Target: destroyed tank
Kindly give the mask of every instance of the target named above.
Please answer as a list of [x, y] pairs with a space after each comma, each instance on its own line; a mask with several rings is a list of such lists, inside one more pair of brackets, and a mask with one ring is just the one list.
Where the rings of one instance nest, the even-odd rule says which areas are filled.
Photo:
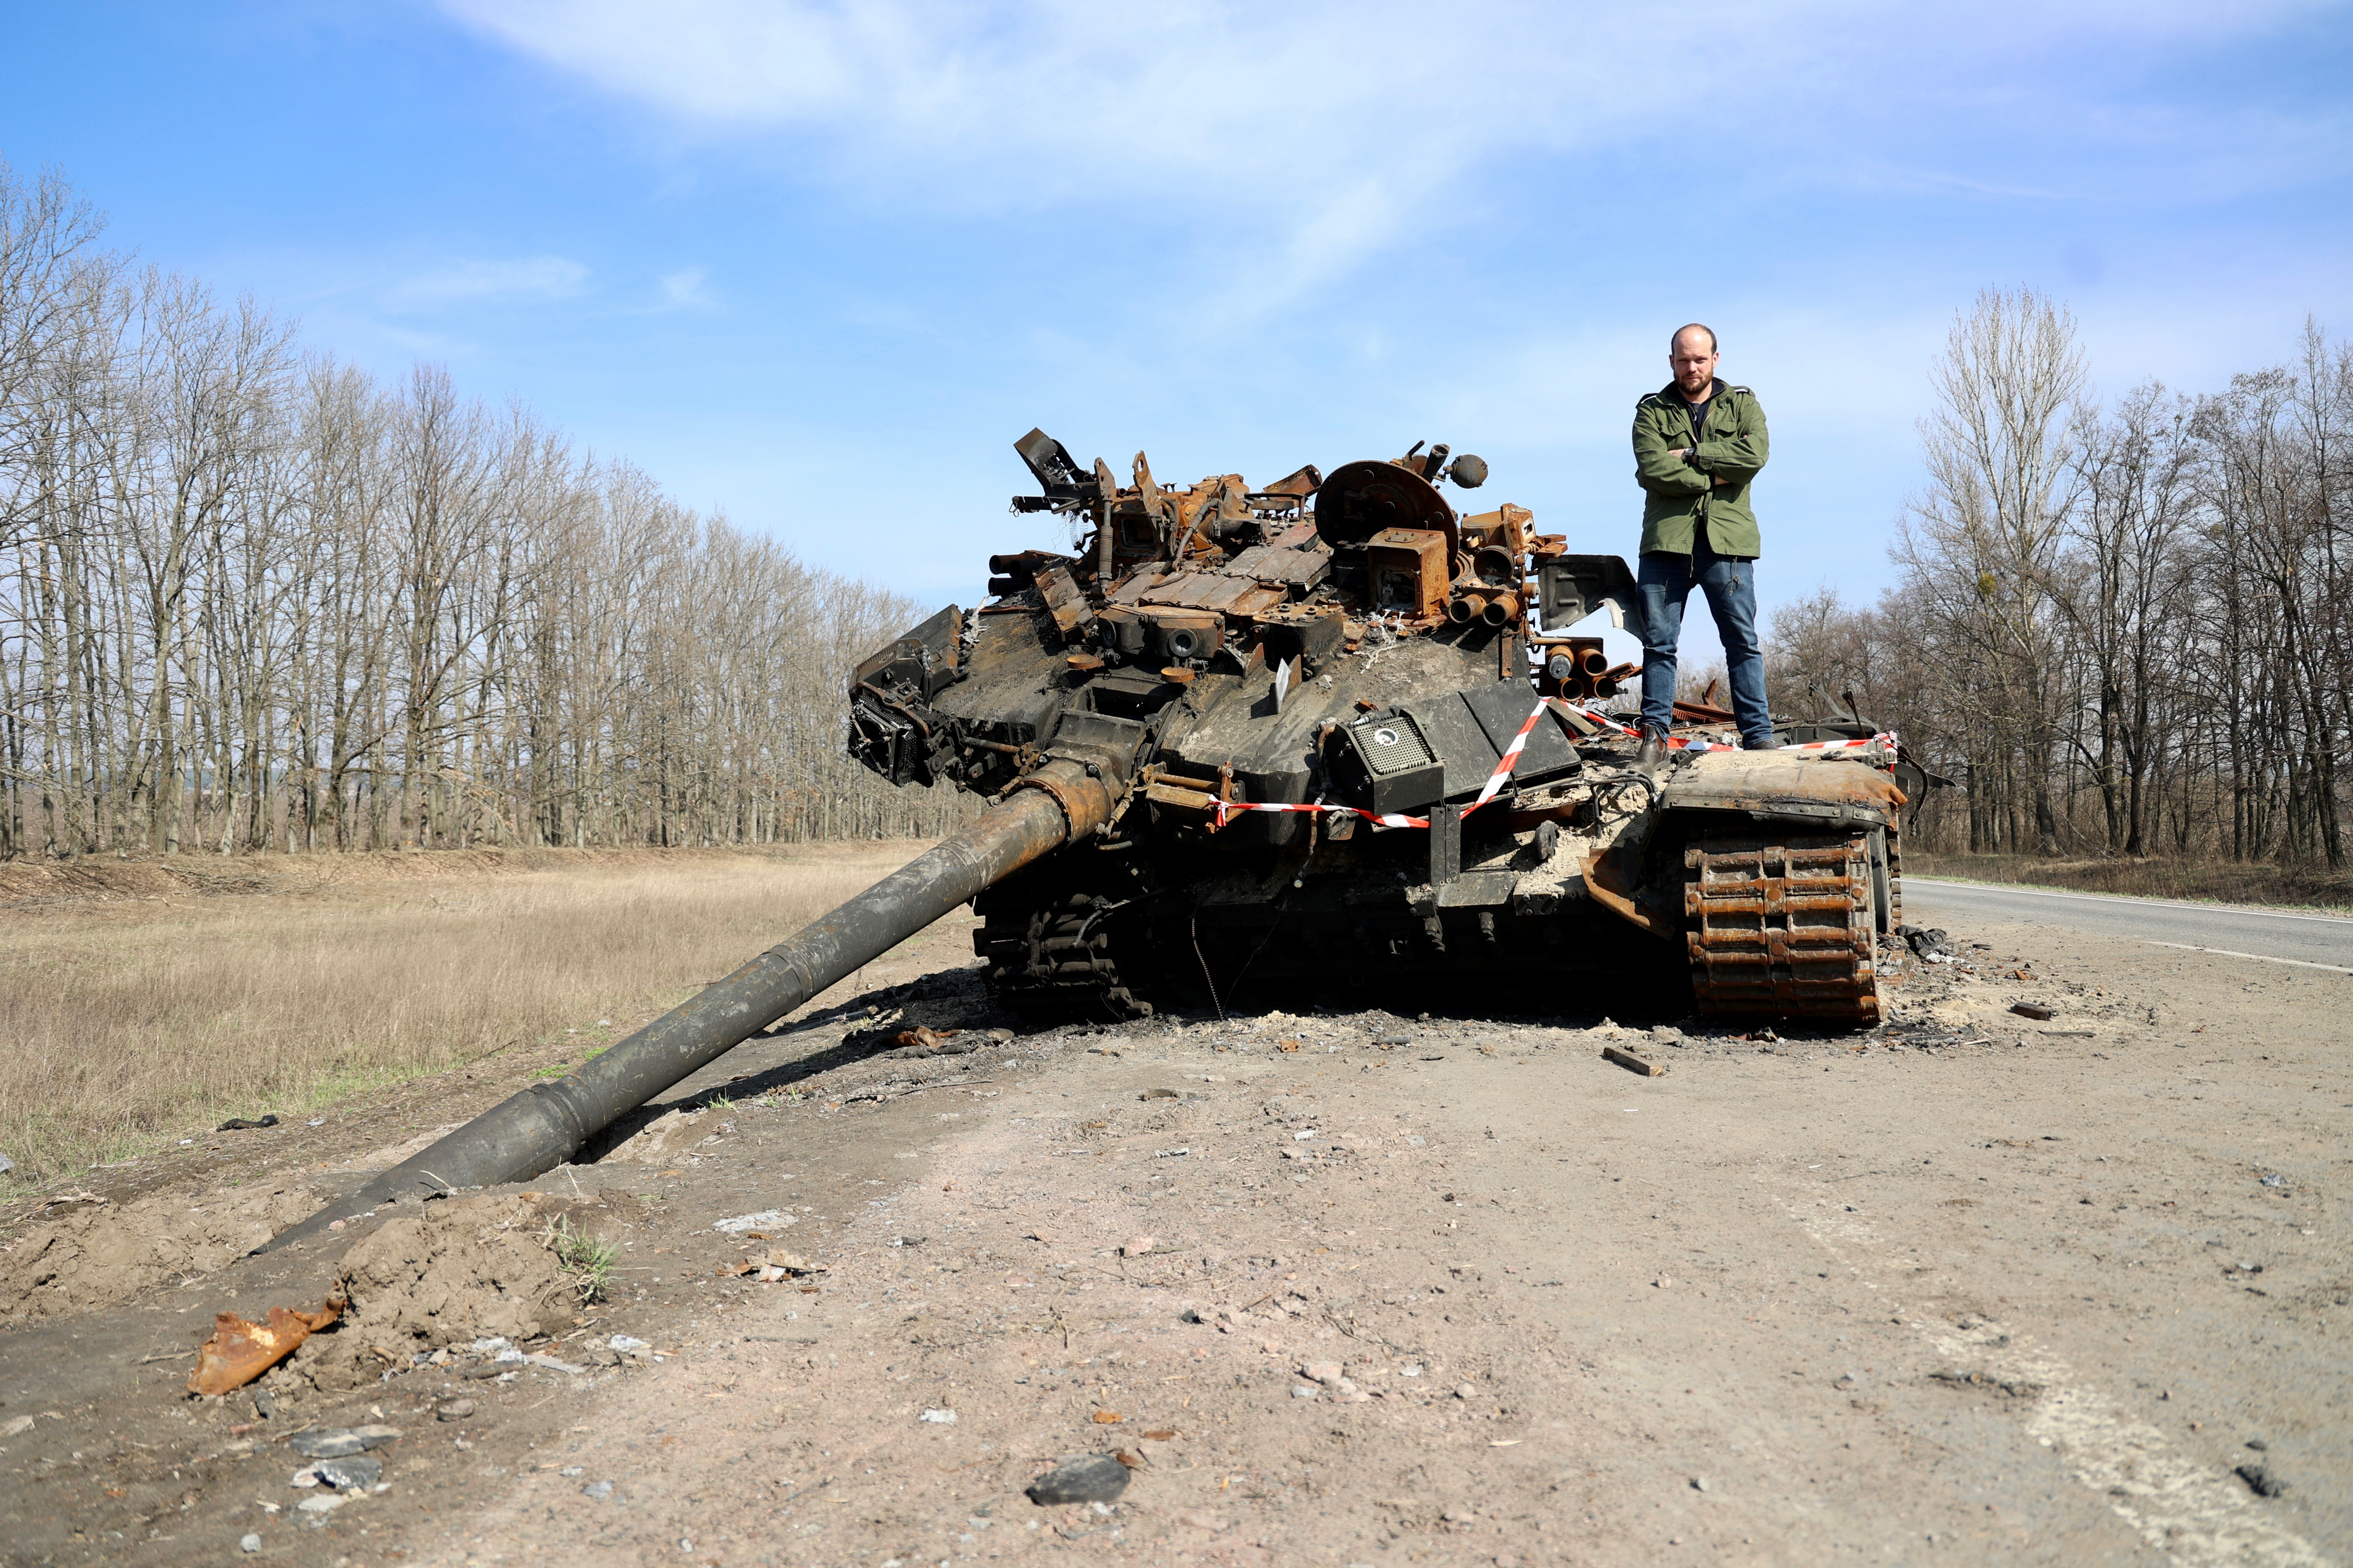
[[993, 555], [987, 604], [943, 609], [859, 665], [849, 681], [851, 754], [896, 785], [956, 787], [1000, 803], [1075, 769], [1106, 796], [1092, 827], [979, 893], [975, 943], [994, 994], [1011, 1005], [1128, 1017], [1165, 1005], [1230, 1005], [1411, 992], [1632, 1006], [1872, 1025], [1883, 1016], [1881, 942], [1898, 920], [1901, 785], [1894, 741], [1854, 714], [1779, 731], [1775, 751], [1738, 750], [1725, 710], [1681, 702], [1666, 764], [1639, 772], [1631, 722], [1598, 708], [1635, 674], [1575, 627], [1600, 611], [1639, 630], [1633, 577], [1620, 556], [1575, 552], [1518, 505], [1465, 513], [1452, 499], [1484, 483], [1486, 465], [1439, 446], [1253, 485], [1233, 473], [1164, 487], [1139, 453], [1127, 484], [1035, 429], [1015, 445], [1040, 489], [1012, 507], [1069, 520], [1073, 548]]
[[292, 1246], [385, 1203], [528, 1179], [563, 1163], [614, 1122], [967, 901], [984, 919], [975, 936], [991, 990], [1014, 1007], [1133, 1017], [1171, 1003], [1226, 1005], [1440, 991], [1458, 1005], [1641, 1008], [1873, 1024], [1883, 1016], [1879, 944], [1896, 919], [1902, 763], [1892, 741], [1855, 713], [1778, 731], [1788, 750], [1735, 751], [1722, 710], [1679, 703], [1671, 758], [1655, 774], [1636, 769], [1633, 732], [1599, 708], [1632, 672], [1572, 629], [1605, 608], [1624, 626], [1638, 607], [1623, 560], [1573, 552], [1515, 505], [1462, 516], [1440, 488], [1477, 489], [1486, 465], [1441, 447], [1251, 486], [1234, 474], [1164, 489], [1139, 454], [1128, 486], [1034, 430], [1016, 445], [1041, 488], [1013, 510], [1060, 514], [1076, 526], [1075, 549], [994, 556], [987, 605], [943, 609], [858, 666], [849, 682], [850, 752], [894, 784], [962, 787], [991, 802], [976, 821], [559, 1079], [540, 1079], [268, 1243]]

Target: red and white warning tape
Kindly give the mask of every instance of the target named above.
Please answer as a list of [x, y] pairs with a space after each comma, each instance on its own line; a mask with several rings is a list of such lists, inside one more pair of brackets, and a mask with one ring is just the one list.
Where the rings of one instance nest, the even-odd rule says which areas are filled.
[[[1623, 735], [1639, 738], [1641, 732], [1595, 710], [1558, 699], [1541, 699], [1504, 752], [1475, 800], [1461, 811], [1465, 818], [1491, 802], [1513, 773], [1535, 727], [1549, 705], [1555, 705]], [[1347, 805], [1321, 803], [1233, 803], [1219, 800], [1214, 807], [1218, 827], [1225, 826], [1232, 815], [1248, 812], [1352, 815], [1383, 827], [1428, 828], [1429, 817], [1395, 813], [1380, 814]], [[1861, 750], [1884, 742], [1892, 760], [1898, 740], [1893, 731], [1885, 731], [1870, 738], [1807, 742], [1778, 749], [1803, 752]], [[1737, 750], [1736, 745], [1698, 737], [1669, 737], [1669, 748], [1691, 752]]]
[[[1428, 828], [1430, 819], [1396, 813], [1379, 814], [1351, 806], [1316, 803], [1290, 804], [1271, 803], [1230, 803], [1220, 801], [1216, 805], [1217, 825], [1222, 828], [1232, 814], [1242, 812], [1275, 812], [1345, 814], [1358, 816], [1379, 826]], [[1547, 700], [1540, 700], [1504, 751], [1474, 802], [1464, 808], [1461, 816], [1467, 817], [1492, 801], [1513, 772], [1536, 724], [1545, 712]]]

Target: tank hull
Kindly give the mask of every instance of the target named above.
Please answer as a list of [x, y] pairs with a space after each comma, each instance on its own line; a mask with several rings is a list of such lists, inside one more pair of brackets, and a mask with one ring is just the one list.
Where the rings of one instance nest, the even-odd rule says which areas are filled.
[[1618, 1006], [1870, 1024], [1881, 1017], [1898, 882], [1901, 816], [1893, 740], [1862, 724], [1810, 728], [1803, 750], [1742, 753], [1728, 745], [1730, 714], [1682, 703], [1670, 761], [1641, 772], [1626, 722], [1598, 708], [1632, 674], [1574, 626], [1605, 609], [1622, 626], [1638, 612], [1630, 572], [1618, 556], [1575, 553], [1515, 505], [1463, 516], [1440, 486], [1472, 482], [1436, 451], [1298, 472], [1259, 490], [1231, 474], [1164, 487], [1139, 453], [1129, 486], [1034, 431], [1017, 445], [1044, 489], [1015, 509], [1067, 515], [1080, 547], [991, 558], [993, 601], [968, 614], [952, 606], [865, 662], [852, 684], [852, 753], [897, 782], [1000, 792], [1050, 760], [1082, 761], [1120, 785], [1105, 825], [979, 896], [976, 949], [998, 995], [1017, 1006], [1126, 1016], [1157, 1006], [1293, 1005], [1313, 995], [1472, 990], [1485, 997], [1614, 996]]

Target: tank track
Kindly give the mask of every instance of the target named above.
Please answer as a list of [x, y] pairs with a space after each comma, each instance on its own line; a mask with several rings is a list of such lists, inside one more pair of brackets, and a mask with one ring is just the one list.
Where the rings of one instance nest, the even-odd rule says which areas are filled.
[[1685, 934], [1694, 991], [1702, 1015], [1795, 1016], [1857, 1026], [1875, 1026], [1884, 1017], [1876, 955], [1880, 922], [1870, 833], [1773, 831], [1768, 828], [1705, 830], [1686, 846], [1684, 856]]
[[1072, 893], [1044, 903], [989, 911], [973, 937], [976, 953], [988, 962], [985, 978], [992, 993], [1008, 1005], [1132, 1018], [1150, 1016], [1153, 1005], [1135, 997], [1123, 980], [1113, 954], [1109, 914], [1118, 905], [1109, 899], [1087, 893]]

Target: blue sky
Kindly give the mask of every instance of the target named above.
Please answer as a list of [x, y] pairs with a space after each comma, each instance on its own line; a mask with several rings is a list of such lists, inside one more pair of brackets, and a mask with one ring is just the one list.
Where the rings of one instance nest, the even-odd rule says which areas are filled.
[[632, 458], [687, 502], [782, 538], [809, 561], [969, 603], [989, 551], [1054, 542], [1051, 522], [1004, 514], [1024, 476], [1008, 443], [1034, 423], [1120, 469], [1143, 447], [1164, 480], [1235, 470], [1258, 479], [1441, 439], [1491, 460], [1490, 499], [1520, 500], [1580, 548], [1632, 552], [1639, 508], [1624, 443], [1633, 399], [1663, 381], [1667, 331], [1695, 317], [1722, 332], [1726, 376], [1756, 387], [1773, 422], [1775, 460], [1758, 487], [1767, 605], [1828, 584], [1866, 599], [1888, 581], [1888, 530], [1921, 479], [1915, 426], [1949, 320], [1984, 286], [2034, 285], [2073, 306], [2104, 391], [2154, 376], [2191, 391], [2290, 355], [2306, 314], [2353, 331], [2353, 15], [2345, 5], [1755, 3], [1742, 7], [1169, 4], [543, 0], [58, 5], [4, 0], [0, 151], [23, 173], [55, 164], [111, 217], [113, 242], [299, 317], [308, 344], [394, 374], [418, 357], [446, 363], [472, 394], [530, 403], [599, 452]]

